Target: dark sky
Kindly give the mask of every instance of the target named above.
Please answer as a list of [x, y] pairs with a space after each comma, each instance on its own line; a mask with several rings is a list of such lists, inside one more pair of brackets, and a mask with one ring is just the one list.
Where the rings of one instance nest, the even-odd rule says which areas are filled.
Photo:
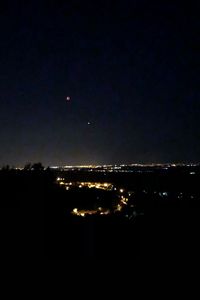
[[[7, 164], [19, 166], [29, 162], [41, 161], [44, 165], [83, 164], [95, 163], [174, 162], [200, 162], [200, 144], [199, 57], [200, 31], [198, 2], [188, 1], [188, 5], [174, 1], [160, 1], [159, 5], [149, 1], [83, 1], [64, 1], [32, 2], [6, 1], [6, 5], [1, 4], [0, 17], [0, 32], [1, 36], [0, 63], [0, 166]], [[71, 96], [71, 101], [66, 101], [67, 96]]]

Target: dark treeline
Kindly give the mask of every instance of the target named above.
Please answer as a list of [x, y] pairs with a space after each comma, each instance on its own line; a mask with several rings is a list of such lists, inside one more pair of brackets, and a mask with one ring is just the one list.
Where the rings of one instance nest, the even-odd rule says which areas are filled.
[[[41, 164], [35, 167], [29, 166], [23, 170], [18, 170], [6, 168], [0, 171], [0, 193], [2, 245], [4, 256], [23, 258], [27, 257], [58, 260], [63, 259], [68, 260], [89, 258], [96, 259], [133, 260], [137, 259], [146, 260], [174, 260], [179, 259], [190, 260], [198, 257], [198, 228], [199, 212], [198, 205], [200, 197], [200, 173], [197, 168], [194, 175], [188, 168], [179, 168], [167, 171], [156, 171], [152, 173], [108, 173], [104, 174], [91, 172], [65, 172], [59, 173], [49, 169], [44, 170]], [[82, 190], [67, 191], [56, 183], [56, 178], [60, 174], [68, 180], [98, 181], [113, 182], [116, 186], [125, 188], [133, 192], [129, 200], [129, 204], [118, 214], [112, 214], [108, 216], [93, 216], [82, 218], [74, 216], [69, 213], [73, 207], [93, 207], [99, 205], [111, 207], [115, 201], [115, 195], [106, 191], [101, 192]], [[98, 198], [101, 202], [92, 201]]]

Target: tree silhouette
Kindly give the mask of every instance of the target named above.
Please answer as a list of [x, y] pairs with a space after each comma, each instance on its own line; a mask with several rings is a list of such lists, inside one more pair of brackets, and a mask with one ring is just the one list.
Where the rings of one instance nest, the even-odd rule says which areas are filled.
[[44, 167], [41, 162], [37, 162], [39, 163], [34, 163], [31, 168], [32, 170], [36, 171], [40, 171], [44, 170]]
[[31, 170], [31, 163], [29, 162], [25, 164], [24, 169], [24, 170], [28, 171], [26, 170]]
[[10, 166], [8, 164], [4, 166], [3, 165], [2, 170], [10, 171], [8, 170], [10, 170]]

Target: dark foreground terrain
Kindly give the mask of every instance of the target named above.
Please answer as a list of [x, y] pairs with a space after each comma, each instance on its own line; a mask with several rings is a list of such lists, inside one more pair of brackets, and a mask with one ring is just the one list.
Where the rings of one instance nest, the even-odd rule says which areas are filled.
[[[62, 175], [71, 180], [103, 180], [99, 174], [87, 174], [83, 172], [58, 174], [54, 171], [49, 170], [43, 171], [0, 170], [1, 204], [1, 246], [3, 258], [22, 260], [30, 259], [55, 260], [110, 260], [173, 261], [180, 260], [184, 262], [197, 261], [199, 256], [199, 225], [200, 175], [199, 168], [192, 172], [185, 167], [165, 173], [158, 171], [152, 173], [120, 174], [106, 174], [106, 180], [126, 189], [131, 190], [132, 194], [128, 201], [128, 205], [124, 206], [120, 212], [113, 212], [108, 215], [94, 215], [81, 217], [70, 214], [72, 208], [87, 202], [90, 194], [75, 191], [72, 198], [70, 193], [56, 183], [57, 175]], [[76, 202], [76, 206], [72, 205]]]

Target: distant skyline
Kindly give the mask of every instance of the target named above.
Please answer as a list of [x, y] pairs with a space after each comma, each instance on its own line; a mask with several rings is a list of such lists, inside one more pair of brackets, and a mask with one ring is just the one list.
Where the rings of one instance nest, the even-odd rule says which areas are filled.
[[28, 162], [40, 162], [44, 165], [122, 164], [133, 163], [198, 163], [200, 159], [200, 121], [199, 42], [200, 24], [198, 3], [191, 1], [188, 5], [174, 1], [163, 1], [155, 3], [151, 1], [90, 1], [70, 0], [65, 3], [29, 1], [23, 4], [19, 1], [5, 2], [2, 6], [0, 14], [0, 31], [1, 35], [0, 66], [0, 167], [4, 165], [23, 166]]
[[122, 166], [126, 167], [127, 166], [131, 167], [150, 166], [168, 166], [172, 167], [181, 166], [199, 166], [200, 164], [200, 162], [181, 162], [183, 163], [177, 162], [171, 162], [155, 163], [151, 162], [147, 163], [137, 162], [139, 163], [124, 163], [104, 164], [85, 164], [65, 165], [67, 164], [59, 165], [54, 165], [48, 164], [50, 165], [45, 165], [41, 162], [37, 161], [33, 162], [28, 162], [23, 165], [10, 165], [8, 164], [0, 166], [0, 169], [8, 168], [23, 169], [28, 165], [30, 165], [31, 168], [35, 163], [41, 163], [44, 168], [53, 168], [51, 169], [63, 168], [67, 169], [74, 168], [96, 168], [101, 167], [118, 166], [122, 167]]

